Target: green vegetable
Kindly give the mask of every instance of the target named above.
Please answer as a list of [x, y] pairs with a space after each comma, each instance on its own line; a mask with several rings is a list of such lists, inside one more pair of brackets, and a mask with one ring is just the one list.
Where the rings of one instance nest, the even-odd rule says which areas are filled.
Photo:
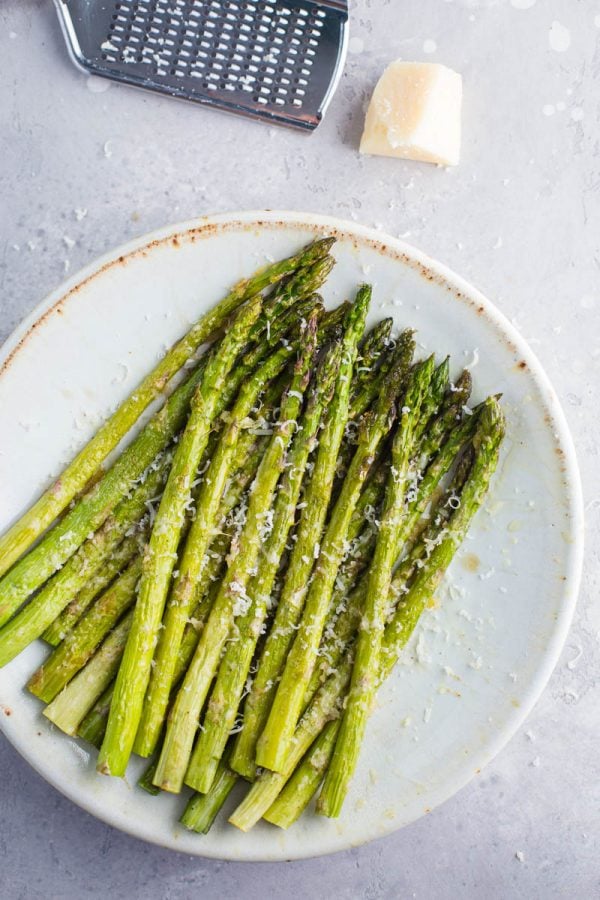
[[318, 789], [332, 757], [341, 720], [337, 719], [327, 723], [271, 806], [262, 816], [265, 820], [285, 830], [295, 822], [306, 808]]
[[403, 520], [410, 473], [409, 468], [419, 424], [424, 408], [428, 406], [427, 395], [438, 391], [439, 387], [432, 369], [433, 361], [432, 357], [427, 363], [417, 366], [405, 394], [402, 413], [392, 446], [392, 459], [385, 496], [383, 510], [372, 563], [370, 567], [355, 653], [350, 690], [336, 743], [335, 751], [320, 798], [320, 808], [323, 814], [331, 816], [339, 815], [348, 784], [355, 767], [377, 683], [382, 639], [388, 610], [387, 606]]
[[147, 512], [147, 505], [161, 490], [170, 460], [168, 454], [157, 461], [142, 483], [137, 486], [130, 497], [125, 498], [97, 532], [85, 541], [74, 556], [54, 575], [28, 605], [0, 630], [0, 666], [5, 665], [35, 639], [43, 634], [45, 630], [62, 611], [76, 593], [86, 585], [88, 579], [96, 575], [130, 529], [136, 527], [143, 514]]
[[219, 765], [210, 791], [206, 794], [194, 794], [189, 801], [179, 821], [187, 828], [200, 834], [207, 834], [220, 810], [228, 797], [238, 778], [228, 767], [226, 763], [222, 761]]
[[[272, 505], [275, 489], [284, 464], [287, 447], [291, 439], [302, 395], [298, 388], [303, 383], [313, 359], [316, 323], [314, 319], [308, 329], [306, 341], [294, 378], [295, 389], [288, 396], [289, 403], [284, 404], [288, 414], [287, 420], [280, 422], [263, 458], [250, 493], [246, 523], [240, 537], [236, 555], [230, 562], [188, 670], [176, 697], [169, 719], [154, 782], [164, 790], [179, 792], [186, 772], [200, 712], [218, 665], [221, 652], [237, 610], [245, 612], [249, 601], [246, 589], [257, 559], [265, 523]], [[295, 409], [294, 416], [288, 415]]]
[[94, 601], [128, 565], [134, 557], [141, 554], [145, 529], [140, 532], [125, 538], [108, 558], [94, 576], [90, 577], [87, 582], [63, 610], [46, 629], [42, 635], [42, 639], [55, 648], [67, 635]]
[[355, 303], [346, 313], [340, 363], [334, 392], [316, 455], [312, 475], [304, 491], [302, 512], [286, 571], [286, 575], [274, 620], [261, 653], [253, 686], [245, 704], [243, 728], [230, 759], [231, 768], [250, 779], [254, 774], [257, 742], [266, 723], [272, 701], [294, 634], [294, 629], [301, 615], [310, 575], [314, 564], [315, 548], [321, 538], [336, 472], [337, 459], [347, 423], [352, 373], [370, 299], [370, 290], [365, 286], [359, 291]]
[[[360, 430], [358, 444], [337, 500], [329, 518], [301, 620], [274, 698], [267, 722], [257, 745], [256, 760], [259, 765], [278, 772], [285, 764], [289, 744], [301, 714], [304, 696], [316, 662], [320, 642], [329, 612], [335, 580], [344, 555], [353, 513], [380, 445], [388, 433], [396, 415], [396, 402], [401, 387], [406, 377], [412, 355], [412, 346], [404, 347], [397, 353], [383, 390], [370, 414], [365, 416]], [[417, 367], [414, 380], [418, 386], [418, 400], [428, 389], [433, 367], [432, 359]], [[414, 418], [418, 417], [419, 407], [415, 401]], [[402, 424], [409, 418], [403, 412]], [[408, 399], [412, 401], [412, 392], [409, 387]]]
[[196, 504], [196, 516], [189, 533], [178, 566], [178, 574], [173, 585], [154, 657], [154, 665], [149, 677], [146, 695], [135, 742], [135, 752], [143, 756], [150, 756], [155, 750], [164, 718], [173, 681], [174, 669], [185, 626], [192, 610], [197, 582], [200, 577], [216, 522], [220, 500], [229, 476], [242, 429], [265, 387], [284, 370], [294, 351], [295, 344], [289, 343], [272, 353], [244, 384], [228, 418], [228, 425], [217, 443], [214, 454], [204, 478]]
[[[389, 675], [427, 603], [431, 599], [482, 501], [497, 463], [499, 449], [504, 433], [503, 415], [495, 398], [489, 398], [483, 406], [479, 425], [473, 440], [475, 459], [461, 495], [461, 504], [450, 519], [450, 534], [434, 548], [426, 563], [420, 570], [386, 628], [384, 636], [380, 682]], [[292, 741], [284, 773], [263, 772], [230, 818], [230, 822], [243, 831], [249, 830], [270, 808], [302, 758], [328, 722], [339, 717], [342, 703], [352, 673], [352, 653], [349, 653], [318, 691], [301, 719]]]
[[141, 714], [157, 637], [172, 573], [186, 508], [191, 498], [192, 482], [209, 437], [211, 426], [218, 412], [218, 401], [228, 374], [247, 340], [250, 329], [259, 316], [263, 300], [259, 297], [244, 306], [220, 344], [211, 353], [201, 382], [194, 395], [187, 425], [176, 449], [172, 465], [144, 556], [141, 579], [133, 622], [118, 675], [105, 736], [96, 767], [103, 774], [123, 776], [131, 753]]
[[[154, 415], [98, 483], [91, 488], [40, 541], [23, 559], [16, 563], [0, 582], [0, 626], [4, 624], [27, 599], [38, 588], [69, 559], [90, 533], [96, 530], [162, 450], [167, 446], [185, 425], [191, 400], [203, 379], [209, 355], [205, 355], [189, 378], [175, 389], [163, 407]], [[215, 415], [219, 414], [228, 406], [240, 387], [265, 355], [265, 345], [270, 346], [268, 337], [266, 341], [251, 349], [231, 373], [218, 398]], [[321, 264], [302, 270], [294, 284], [296, 290], [314, 291], [332, 263], [326, 260]], [[279, 332], [278, 319], [272, 321], [265, 316], [260, 316], [252, 332], [253, 337], [258, 338], [270, 324], [270, 329]], [[288, 306], [294, 298], [288, 286], [276, 295], [285, 295]], [[272, 302], [271, 316], [280, 306], [277, 302]], [[323, 246], [311, 245], [315, 250], [322, 254]]]
[[[331, 401], [339, 361], [339, 345], [333, 345], [317, 371], [307, 405], [289, 452], [285, 470], [274, 505], [271, 530], [259, 556], [257, 574], [253, 577], [248, 589], [252, 604], [248, 612], [236, 621], [235, 639], [227, 644], [210, 698], [199, 737], [185, 779], [185, 783], [203, 793], [209, 792], [223, 754], [229, 733], [234, 726], [236, 716], [258, 639], [263, 630], [276, 576], [293, 522], [309, 456], [314, 446], [324, 407]], [[294, 393], [303, 392], [306, 386], [302, 384], [293, 386], [282, 406], [281, 417], [284, 422], [295, 418]]]
[[141, 557], [136, 557], [129, 566], [85, 614], [74, 628], [30, 679], [27, 686], [30, 692], [45, 702], [49, 703], [87, 662], [93, 654], [96, 648], [125, 612], [135, 601], [137, 584], [141, 574]]
[[118, 670], [133, 618], [133, 611], [129, 611], [107, 637], [97, 652], [88, 663], [53, 700], [43, 711], [44, 715], [64, 732], [70, 735], [77, 735], [80, 724], [97, 699], [110, 685]]
[[241, 280], [225, 298], [199, 320], [181, 340], [174, 345], [171, 349], [104, 424], [92, 439], [79, 453], [53, 484], [26, 513], [0, 538], [0, 574], [5, 573], [13, 564], [36, 540], [79, 492], [83, 490], [102, 462], [117, 445], [138, 419], [143, 410], [164, 390], [174, 375], [187, 361], [200, 345], [220, 329], [237, 307], [286, 275], [327, 254], [332, 244], [333, 239], [323, 239], [310, 245], [297, 254], [262, 269], [249, 279]]

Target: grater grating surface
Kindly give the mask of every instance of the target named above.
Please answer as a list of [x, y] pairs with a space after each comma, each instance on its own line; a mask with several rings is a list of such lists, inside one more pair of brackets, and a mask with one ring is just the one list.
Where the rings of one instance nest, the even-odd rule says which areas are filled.
[[55, 0], [68, 44], [75, 62], [88, 72], [256, 118], [309, 130], [318, 126], [339, 79], [346, 51], [348, 13], [346, 0], [315, 3], [303, 0], [116, 0], [101, 2], [90, 0]]

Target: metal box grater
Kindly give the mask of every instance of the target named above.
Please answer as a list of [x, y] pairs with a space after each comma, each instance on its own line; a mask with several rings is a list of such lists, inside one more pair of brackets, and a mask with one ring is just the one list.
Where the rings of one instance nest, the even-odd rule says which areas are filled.
[[320, 123], [341, 75], [347, 48], [348, 0], [317, 2], [298, 0], [134, 0], [54, 0], [74, 63], [89, 73], [254, 118], [311, 131]]

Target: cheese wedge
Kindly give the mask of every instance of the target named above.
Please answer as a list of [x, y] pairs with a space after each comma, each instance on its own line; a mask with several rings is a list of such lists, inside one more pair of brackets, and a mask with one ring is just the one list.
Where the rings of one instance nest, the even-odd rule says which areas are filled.
[[460, 156], [461, 127], [462, 79], [460, 73], [439, 64], [396, 61], [388, 66], [376, 85], [368, 110], [360, 146], [361, 153], [424, 161], [446, 166], [458, 164]]

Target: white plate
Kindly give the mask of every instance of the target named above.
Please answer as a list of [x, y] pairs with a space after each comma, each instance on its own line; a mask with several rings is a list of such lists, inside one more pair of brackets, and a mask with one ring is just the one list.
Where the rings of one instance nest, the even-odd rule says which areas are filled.
[[341, 819], [331, 821], [309, 814], [286, 833], [264, 823], [244, 835], [221, 818], [207, 837], [195, 836], [176, 824], [184, 800], [168, 795], [152, 798], [133, 786], [134, 765], [128, 782], [97, 776], [88, 747], [55, 731], [41, 715], [41, 705], [22, 688], [43, 655], [42, 644], [33, 645], [0, 674], [1, 729], [22, 754], [52, 785], [99, 818], [140, 838], [193, 854], [239, 860], [280, 860], [308, 857], [344, 849], [386, 834], [422, 816], [464, 786], [512, 736], [544, 688], [566, 636], [577, 594], [582, 554], [582, 504], [574, 449], [555, 395], [530, 348], [488, 300], [449, 270], [399, 241], [357, 225], [310, 214], [253, 212], [207, 218], [156, 232], [107, 255], [70, 280], [43, 302], [5, 345], [0, 363], [0, 531], [19, 515], [190, 322], [215, 303], [233, 281], [271, 258], [287, 255], [316, 234], [337, 234], [337, 265], [324, 291], [328, 305], [353, 295], [358, 283], [366, 279], [375, 285], [371, 322], [392, 313], [398, 326], [416, 326], [421, 350], [451, 353], [455, 371], [474, 362], [475, 401], [492, 392], [502, 392], [509, 433], [485, 509], [478, 516], [468, 541], [453, 565], [437, 609], [426, 614], [400, 666], [381, 692], [356, 777]]

